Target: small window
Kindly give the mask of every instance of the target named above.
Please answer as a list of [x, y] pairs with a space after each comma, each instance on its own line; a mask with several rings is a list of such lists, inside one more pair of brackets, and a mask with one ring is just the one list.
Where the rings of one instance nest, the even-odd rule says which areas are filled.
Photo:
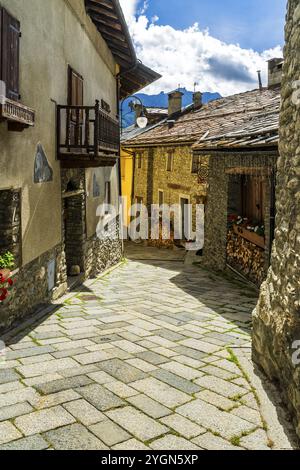
[[170, 172], [173, 170], [174, 156], [175, 155], [171, 152], [169, 152], [167, 156], [167, 171]]
[[136, 154], [136, 165], [138, 169], [142, 169], [142, 155], [140, 154]]
[[159, 191], [159, 206], [161, 207], [164, 203], [164, 192], [160, 190]]
[[197, 155], [193, 155], [192, 160], [192, 174], [197, 174], [199, 169], [199, 167], [200, 157]]
[[139, 209], [136, 213], [136, 217], [140, 217], [143, 204], [143, 197], [141, 197], [137, 196], [136, 199], [136, 204], [140, 207], [137, 209]]
[[21, 32], [20, 31], [20, 22], [9, 14], [5, 9], [0, 7], [0, 79], [6, 84], [6, 97], [14, 101], [20, 101], [19, 80], [19, 63], [20, 41]]
[[106, 182], [105, 185], [105, 203], [110, 205], [111, 203], [111, 182]]
[[[111, 182], [106, 182], [105, 185], [105, 204], [108, 206], [111, 205]], [[109, 212], [109, 210], [107, 206], [105, 213], [108, 214]]]

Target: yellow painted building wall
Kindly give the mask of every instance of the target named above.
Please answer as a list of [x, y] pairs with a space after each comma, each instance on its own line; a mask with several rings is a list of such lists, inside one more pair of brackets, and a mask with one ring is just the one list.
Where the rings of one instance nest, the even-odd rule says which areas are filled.
[[129, 211], [131, 205], [133, 194], [133, 183], [134, 161], [133, 152], [129, 149], [121, 149], [121, 181], [122, 197], [125, 198], [125, 204], [123, 218], [123, 225], [128, 226], [130, 222], [130, 218]]

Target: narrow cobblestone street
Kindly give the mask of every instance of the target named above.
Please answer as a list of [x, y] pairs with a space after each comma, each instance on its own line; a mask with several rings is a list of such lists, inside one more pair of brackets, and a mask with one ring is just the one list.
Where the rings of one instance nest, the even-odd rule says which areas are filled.
[[0, 364], [0, 449], [148, 449], [179, 450], [214, 449], [265, 449], [292, 448], [287, 421], [275, 395], [271, 402], [274, 390], [254, 372], [251, 362], [251, 313], [257, 301], [257, 293], [241, 283], [218, 277], [192, 264], [184, 264], [181, 253], [151, 249], [143, 257], [143, 249], [135, 247], [128, 255], [130, 259], [100, 278], [86, 283], [83, 290], [72, 293], [53, 309], [46, 310], [33, 320], [23, 324], [4, 338], [7, 346], [6, 357]]

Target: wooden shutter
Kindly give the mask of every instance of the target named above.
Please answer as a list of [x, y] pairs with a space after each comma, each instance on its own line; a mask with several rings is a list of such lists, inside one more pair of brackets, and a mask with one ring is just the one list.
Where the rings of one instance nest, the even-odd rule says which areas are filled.
[[[83, 90], [83, 78], [73, 69], [69, 66], [68, 73], [68, 105], [73, 106], [83, 106], [84, 95]], [[76, 121], [76, 112], [72, 112], [72, 120]], [[81, 113], [81, 119], [83, 119], [83, 113]]]
[[14, 18], [3, 8], [1, 10], [1, 26], [0, 30], [1, 42], [1, 58], [0, 77], [2, 81], [4, 81], [6, 85], [6, 95], [8, 99], [11, 99], [16, 101], [20, 99], [19, 82], [19, 66], [20, 44], [20, 22]]

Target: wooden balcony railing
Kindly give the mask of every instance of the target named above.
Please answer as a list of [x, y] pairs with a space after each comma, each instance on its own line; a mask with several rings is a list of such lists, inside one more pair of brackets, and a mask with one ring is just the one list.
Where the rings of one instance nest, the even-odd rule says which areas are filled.
[[34, 126], [35, 120], [35, 111], [19, 102], [16, 102], [12, 100], [5, 99], [4, 103], [0, 105], [0, 121], [4, 120], [8, 121], [9, 130], [14, 130], [21, 131], [26, 128]]
[[118, 121], [113, 119], [100, 109], [99, 101], [96, 101], [95, 106], [77, 106], [57, 105], [57, 153], [58, 159], [62, 161], [62, 165], [69, 168], [80, 167], [114, 166], [119, 155], [120, 149], [120, 130]]

